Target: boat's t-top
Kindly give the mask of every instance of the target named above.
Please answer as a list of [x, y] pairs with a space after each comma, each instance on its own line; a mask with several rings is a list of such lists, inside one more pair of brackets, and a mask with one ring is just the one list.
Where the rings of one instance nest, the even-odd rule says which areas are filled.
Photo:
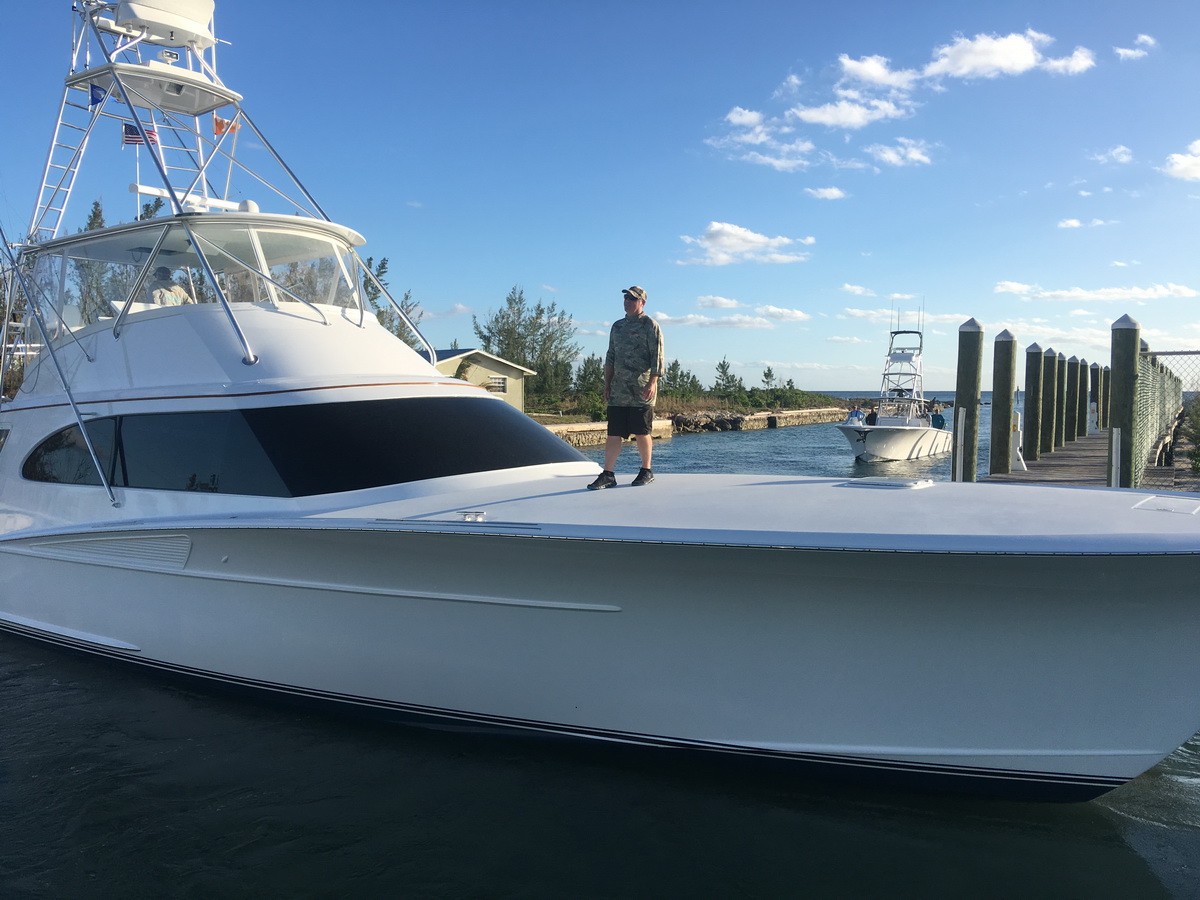
[[[5, 394], [9, 398], [39, 352], [75, 338], [84, 328], [107, 327], [117, 337], [143, 314], [167, 306], [209, 302], [223, 307], [245, 363], [253, 366], [259, 357], [238, 321], [241, 304], [288, 305], [319, 324], [333, 314], [363, 323], [382, 313], [394, 331], [407, 330], [433, 357], [433, 350], [355, 250], [364, 240], [353, 230], [333, 223], [242, 107], [242, 96], [226, 86], [217, 74], [213, 0], [75, 0], [71, 64], [33, 215], [23, 243], [4, 246], [8, 291], [3, 335]], [[105, 227], [96, 204], [87, 223], [67, 220], [73, 195], [98, 196], [106, 184], [111, 197], [111, 173], [132, 167], [131, 202], [125, 222]], [[111, 222], [113, 209], [101, 210]]]

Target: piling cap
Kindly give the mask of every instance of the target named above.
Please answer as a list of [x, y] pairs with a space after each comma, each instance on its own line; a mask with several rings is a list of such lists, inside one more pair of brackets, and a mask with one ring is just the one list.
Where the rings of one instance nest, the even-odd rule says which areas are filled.
[[961, 325], [959, 329], [960, 332], [983, 332], [983, 325], [976, 319], [972, 317]]
[[1139, 323], [1126, 314], [1119, 319], [1115, 321], [1111, 327], [1113, 330], [1122, 329], [1139, 329], [1140, 327]]
[[1044, 353], [1044, 356], [1049, 357], [1054, 357], [1058, 354], [1051, 348], [1047, 348]]
[[1028, 347], [1026, 353], [1036, 353], [1040, 355], [1043, 351], [1039, 344], [1035, 342]]
[[1068, 363], [1073, 364], [1077, 364], [1079, 359], [1075, 356], [1073, 356], [1068, 359]]
[[1008, 342], [1016, 342], [1016, 337], [1007, 329], [1005, 329], [995, 337], [995, 341], [999, 342], [1003, 341]]

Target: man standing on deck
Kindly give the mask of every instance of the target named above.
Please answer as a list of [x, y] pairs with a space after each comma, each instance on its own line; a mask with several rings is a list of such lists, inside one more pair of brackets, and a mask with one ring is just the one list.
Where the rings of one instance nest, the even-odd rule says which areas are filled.
[[604, 369], [605, 395], [608, 422], [604, 470], [588, 487], [591, 491], [616, 486], [614, 468], [624, 440], [633, 434], [641, 461], [641, 469], [631, 485], [644, 486], [655, 479], [651, 468], [653, 422], [658, 380], [664, 371], [664, 348], [661, 330], [657, 322], [644, 313], [647, 296], [643, 288], [635, 286], [622, 290], [625, 316], [612, 325]]

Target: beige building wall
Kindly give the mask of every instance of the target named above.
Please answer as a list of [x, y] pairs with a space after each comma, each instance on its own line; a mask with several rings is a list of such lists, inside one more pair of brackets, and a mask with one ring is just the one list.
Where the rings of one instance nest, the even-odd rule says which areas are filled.
[[[523, 413], [525, 409], [525, 380], [535, 372], [486, 352], [477, 350], [469, 350], [437, 360], [435, 367], [442, 373], [451, 377], [459, 377], [468, 382], [482, 386], [503, 399]], [[438, 351], [440, 356], [447, 351]], [[460, 369], [465, 369], [460, 376]]]

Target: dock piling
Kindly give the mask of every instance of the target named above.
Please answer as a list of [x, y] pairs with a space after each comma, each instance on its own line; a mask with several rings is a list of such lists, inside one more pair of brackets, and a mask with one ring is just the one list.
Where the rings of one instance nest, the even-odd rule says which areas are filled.
[[955, 401], [954, 451], [952, 458], [952, 480], [975, 482], [977, 475], [977, 466], [981, 396], [983, 349], [983, 326], [974, 317], [960, 326]]

